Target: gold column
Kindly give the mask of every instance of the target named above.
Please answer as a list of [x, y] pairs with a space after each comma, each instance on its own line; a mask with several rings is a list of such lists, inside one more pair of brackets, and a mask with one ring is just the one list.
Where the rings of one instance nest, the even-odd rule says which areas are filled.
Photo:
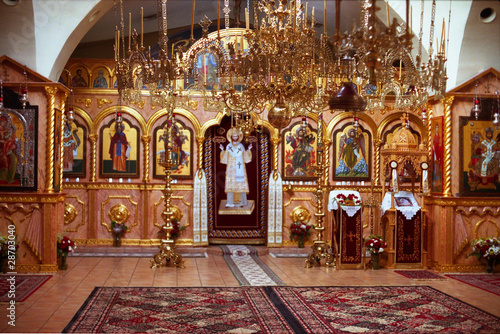
[[375, 187], [380, 185], [380, 147], [382, 142], [381, 140], [377, 138], [378, 139], [374, 139], [374, 143], [375, 151], [374, 155], [375, 165], [374, 163], [375, 168], [374, 179], [373, 178], [372, 183]]
[[50, 193], [54, 193], [53, 183], [54, 185], [54, 172], [55, 150], [54, 146], [55, 136], [55, 95], [57, 91], [57, 87], [45, 87], [46, 92], [48, 100], [47, 107], [47, 112], [48, 116], [47, 121], [47, 152], [46, 171], [47, 175], [46, 180], [46, 192]]
[[97, 153], [97, 143], [98, 135], [96, 134], [90, 134], [89, 136], [89, 140], [91, 143], [91, 182], [96, 182], [96, 173]]
[[65, 108], [66, 100], [68, 96], [68, 93], [64, 93], [64, 96], [61, 102], [61, 109], [63, 113], [61, 131], [61, 137], [60, 158], [61, 156], [60, 163], [60, 192], [62, 191], [63, 187], [63, 178], [64, 158], [64, 147], [63, 143], [64, 137], [64, 130], [65, 116], [66, 118], [65, 112]]
[[142, 139], [144, 148], [144, 175], [144, 182], [149, 182], [149, 171], [150, 163], [149, 156], [151, 136], [149, 135], [143, 135], [141, 139]]
[[443, 99], [440, 101], [443, 103], [444, 111], [444, 178], [443, 195], [446, 197], [452, 197], [451, 188], [451, 141], [452, 121], [451, 106], [455, 97], [451, 96]]
[[280, 136], [276, 137], [278, 138], [273, 138], [271, 139], [273, 147], [273, 170], [278, 170], [278, 160], [279, 152]]
[[325, 139], [324, 142], [324, 162], [325, 166], [324, 175], [324, 184], [325, 186], [329, 186], [330, 179], [329, 177], [330, 165], [331, 167], [330, 160], [330, 153], [331, 139]]
[[433, 110], [430, 106], [426, 104], [425, 107], [428, 111], [428, 117], [427, 128], [428, 136], [427, 134], [428, 139], [427, 142], [428, 156], [428, 160], [429, 164], [431, 163], [432, 159], [432, 139], [430, 138], [432, 131], [432, 127], [431, 120], [433, 116]]
[[[198, 170], [202, 170], [203, 168], [203, 154], [204, 136], [198, 135], [197, 134], [196, 139], [198, 146]], [[201, 174], [200, 175], [201, 177]]]

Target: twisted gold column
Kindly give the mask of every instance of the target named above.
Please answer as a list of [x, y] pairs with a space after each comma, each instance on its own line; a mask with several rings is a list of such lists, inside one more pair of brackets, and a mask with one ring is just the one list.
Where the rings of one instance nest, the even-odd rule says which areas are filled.
[[273, 147], [273, 170], [278, 170], [278, 162], [279, 152], [280, 136], [276, 137], [278, 138], [273, 138], [271, 139]]
[[151, 136], [149, 135], [143, 135], [141, 139], [142, 139], [144, 148], [144, 182], [149, 182], [149, 172], [150, 162], [149, 158], [150, 150], [150, 146]]
[[444, 110], [444, 180], [443, 195], [446, 197], [452, 197], [451, 188], [451, 141], [452, 121], [451, 106], [455, 97], [451, 96], [441, 100], [443, 104]]
[[46, 181], [46, 192], [50, 193], [54, 193], [54, 172], [55, 150], [54, 146], [55, 136], [55, 95], [58, 89], [55, 87], [45, 87], [46, 92], [48, 101], [47, 106], [47, 116], [48, 114], [47, 123], [47, 151], [46, 174], [47, 172]]
[[[203, 168], [203, 153], [204, 137], [200, 135], [197, 135], [196, 138], [197, 143], [198, 147], [198, 170], [202, 170]], [[200, 176], [201, 178], [201, 173]]]
[[375, 173], [374, 178], [372, 182], [374, 186], [379, 186], [380, 184], [380, 147], [382, 142], [379, 138], [375, 139], [374, 138], [375, 155], [374, 153], [375, 162], [374, 167], [375, 165]]
[[428, 138], [427, 142], [428, 156], [428, 162], [430, 163], [432, 160], [432, 139], [430, 138], [432, 131], [432, 126], [431, 122], [433, 115], [433, 109], [427, 104], [426, 103], [425, 107], [428, 111], [427, 133], [427, 138]]
[[91, 143], [91, 180], [92, 182], [96, 182], [96, 173], [97, 153], [97, 143], [98, 135], [96, 134], [90, 134], [89, 136], [89, 140]]
[[[61, 143], [60, 152], [60, 158], [61, 156], [60, 163], [60, 189], [59, 191], [61, 192], [63, 188], [63, 178], [64, 158], [64, 147], [63, 143]], [[68, 95], [68, 93], [64, 93], [64, 96], [61, 102], [61, 110], [63, 111], [63, 115], [62, 120], [63, 123], [61, 127], [61, 138], [63, 142], [64, 134], [64, 124], [66, 120], [65, 117], [65, 109], [66, 99]]]
[[329, 186], [329, 180], [330, 182], [329, 173], [331, 164], [330, 161], [330, 153], [331, 139], [325, 139], [324, 142], [324, 164], [325, 168], [324, 173], [324, 184], [325, 186]]

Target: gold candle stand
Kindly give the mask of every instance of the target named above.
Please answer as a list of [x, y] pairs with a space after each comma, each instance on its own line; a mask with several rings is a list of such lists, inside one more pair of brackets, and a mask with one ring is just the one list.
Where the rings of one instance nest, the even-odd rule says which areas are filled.
[[151, 268], [155, 269], [163, 265], [163, 260], [165, 260], [168, 265], [172, 259], [172, 263], [175, 267], [184, 268], [184, 261], [181, 256], [176, 250], [175, 240], [171, 236], [171, 232], [173, 228], [172, 222], [173, 212], [171, 204], [171, 200], [173, 192], [171, 185], [172, 177], [171, 179], [172, 168], [176, 166], [172, 156], [172, 125], [173, 106], [169, 108], [167, 126], [167, 142], [165, 156], [165, 160], [158, 163], [165, 168], [165, 187], [163, 191], [165, 205], [162, 214], [165, 223], [161, 228], [165, 233], [165, 238], [161, 238], [161, 243], [159, 247], [159, 252], [155, 255], [151, 261]]

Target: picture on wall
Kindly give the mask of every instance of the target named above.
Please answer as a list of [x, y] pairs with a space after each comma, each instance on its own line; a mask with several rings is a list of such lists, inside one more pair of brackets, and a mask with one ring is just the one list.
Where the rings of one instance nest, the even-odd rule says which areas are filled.
[[317, 133], [309, 124], [304, 127], [300, 122], [292, 125], [283, 132], [282, 146], [283, 150], [282, 155], [283, 159], [282, 168], [282, 172], [283, 180], [315, 180], [316, 151], [317, 147]]
[[498, 196], [500, 193], [500, 182], [499, 178], [500, 170], [500, 130], [495, 128], [492, 124], [491, 120], [472, 120], [468, 117], [460, 117], [460, 164], [461, 175], [460, 182], [460, 194], [464, 196]]
[[431, 185], [431, 193], [436, 194], [442, 194], [443, 190], [443, 126], [443, 122], [444, 118], [442, 117], [435, 117], [431, 119], [431, 130], [430, 137], [432, 141], [432, 164], [431, 168], [432, 172]]
[[140, 144], [139, 139], [140, 135], [140, 131], [138, 127], [131, 124], [125, 118], [121, 124], [113, 119], [106, 125], [101, 128], [99, 137], [100, 139], [100, 167], [99, 176], [103, 178], [110, 178], [114, 177], [125, 178], [139, 178], [139, 164], [140, 156], [139, 152]]
[[[172, 130], [172, 137], [173, 147], [172, 151], [173, 159], [176, 163], [171, 174], [172, 178], [193, 178], [193, 159], [192, 155], [193, 145], [193, 131], [182, 122], [178, 120], [175, 120]], [[158, 163], [165, 160], [165, 156], [167, 141], [167, 129], [166, 131], [167, 120], [154, 130], [154, 158], [155, 162], [153, 163], [154, 169], [153, 177], [156, 178], [163, 179], [165, 175], [164, 168]]]
[[84, 178], [86, 175], [86, 153], [87, 131], [84, 125], [75, 120], [70, 124], [69, 122], [65, 122], [63, 136], [63, 177], [80, 177]]
[[0, 113], [0, 191], [35, 191], [37, 188], [37, 132], [38, 128], [37, 119], [37, 107], [31, 107], [23, 110], [4, 108]]
[[334, 152], [333, 163], [333, 180], [341, 181], [342, 180], [350, 180], [355, 181], [370, 180], [370, 157], [371, 137], [369, 132], [364, 130], [361, 126], [356, 130], [352, 124], [347, 124], [341, 129], [335, 131], [333, 137]]

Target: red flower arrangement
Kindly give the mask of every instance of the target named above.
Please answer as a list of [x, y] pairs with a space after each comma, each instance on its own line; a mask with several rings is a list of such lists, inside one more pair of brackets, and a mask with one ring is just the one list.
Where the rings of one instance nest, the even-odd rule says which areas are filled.
[[365, 246], [370, 253], [373, 254], [378, 254], [383, 252], [386, 247], [387, 249], [387, 243], [383, 240], [381, 236], [374, 236], [372, 235], [368, 237], [368, 238], [365, 242]]
[[303, 242], [304, 237], [306, 237], [310, 235], [310, 233], [311, 229], [315, 229], [313, 225], [308, 225], [307, 222], [303, 221], [295, 221], [297, 222], [293, 222], [290, 226], [290, 240], [292, 240], [297, 236], [299, 240], [299, 248], [303, 248], [304, 246], [304, 240]]
[[69, 252], [73, 252], [76, 247], [75, 243], [66, 236], [58, 236], [57, 239], [57, 250], [58, 256], [67, 256]]
[[342, 194], [338, 194], [336, 197], [339, 204], [342, 205], [350, 206], [361, 205], [361, 200], [355, 195], [351, 193], [346, 196]]
[[487, 272], [493, 272], [495, 265], [500, 264], [500, 238], [481, 238], [473, 241], [473, 252], [467, 256], [476, 256], [479, 261], [485, 259], [487, 263]]

